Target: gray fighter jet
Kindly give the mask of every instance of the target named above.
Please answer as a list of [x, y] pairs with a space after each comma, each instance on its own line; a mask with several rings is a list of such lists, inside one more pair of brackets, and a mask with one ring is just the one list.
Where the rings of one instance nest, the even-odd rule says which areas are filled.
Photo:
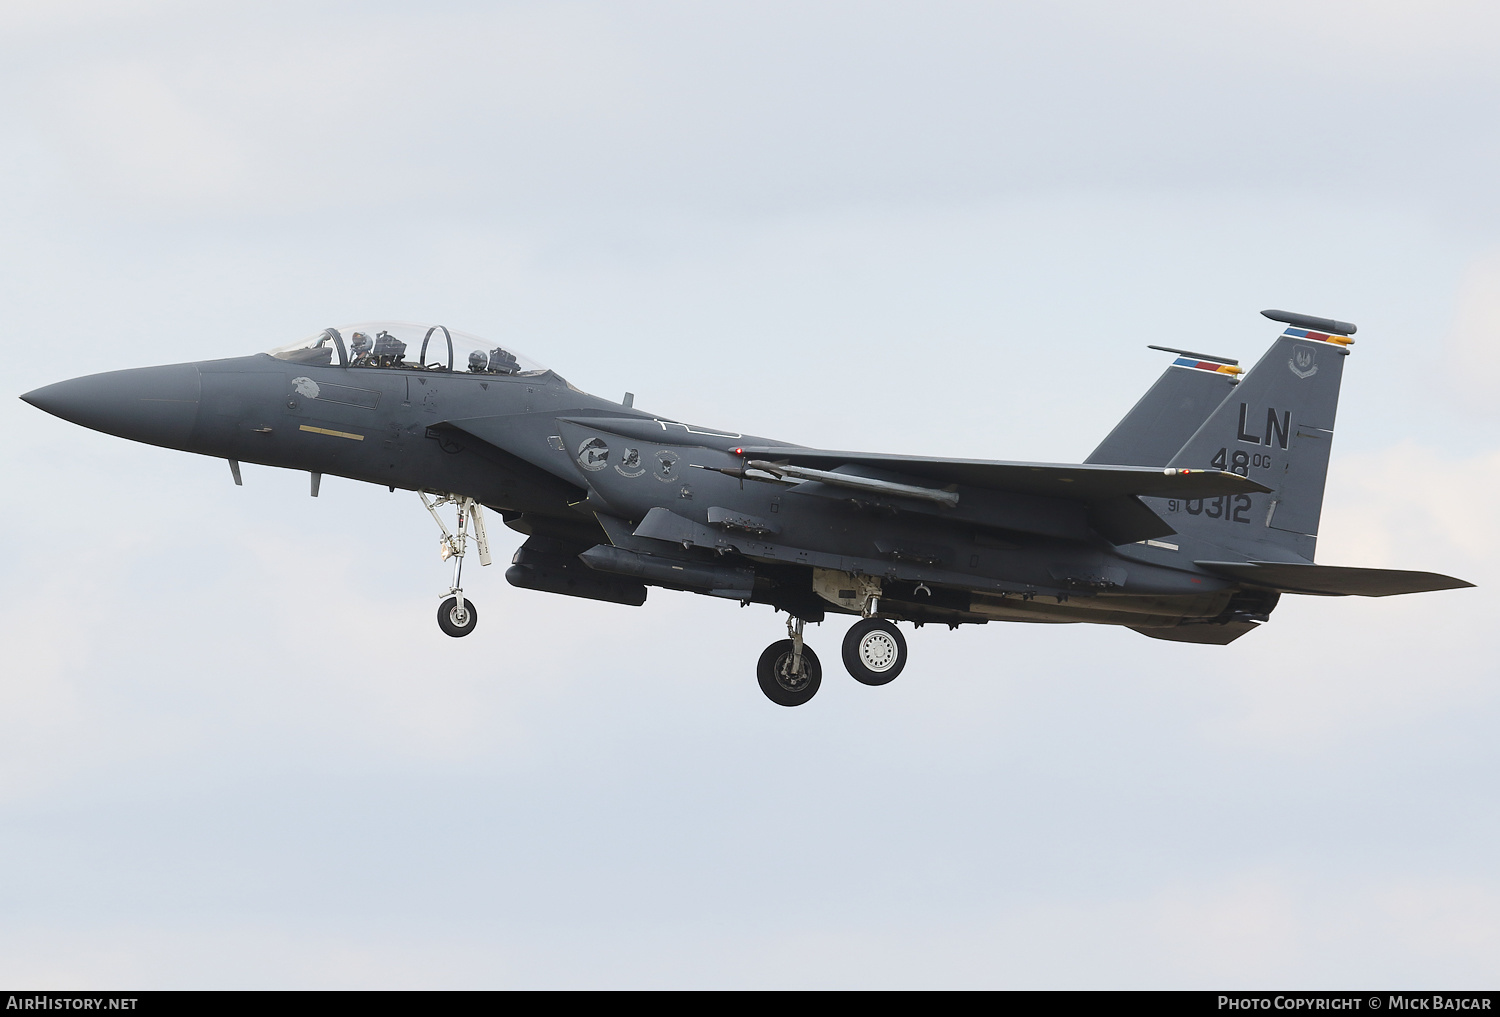
[[327, 329], [304, 341], [253, 356], [97, 374], [37, 389], [21, 398], [68, 421], [134, 440], [226, 459], [238, 485], [241, 461], [310, 472], [313, 496], [324, 473], [417, 492], [442, 531], [441, 554], [454, 559], [453, 581], [437, 612], [441, 630], [455, 638], [474, 632], [479, 614], [462, 589], [462, 566], [471, 538], [484, 565], [490, 562], [484, 507], [525, 536], [505, 577], [517, 587], [626, 605], [641, 606], [651, 585], [786, 611], [789, 637], [770, 644], [758, 660], [758, 684], [774, 703], [791, 707], [811, 700], [822, 680], [819, 658], [803, 640], [804, 625], [833, 612], [859, 617], [842, 642], [845, 669], [867, 686], [890, 683], [906, 664], [907, 646], [897, 623], [1090, 622], [1125, 626], [1152, 638], [1223, 645], [1267, 621], [1282, 594], [1385, 596], [1470, 586], [1464, 581], [1429, 573], [1319, 565], [1313, 560], [1342, 372], [1354, 324], [1270, 310], [1264, 315], [1288, 326], [1248, 373], [1228, 358], [1159, 347], [1174, 358], [1162, 376], [1084, 463], [1077, 465], [918, 457], [816, 449], [675, 421], [585, 393], [511, 350], [441, 326], [377, 323]]

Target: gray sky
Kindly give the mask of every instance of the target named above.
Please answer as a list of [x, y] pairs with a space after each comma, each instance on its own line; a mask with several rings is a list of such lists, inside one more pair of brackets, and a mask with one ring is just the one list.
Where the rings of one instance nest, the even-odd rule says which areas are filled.
[[212, 4], [0, 2], [0, 280], [11, 394], [85, 372], [252, 353], [348, 320], [434, 320], [513, 344], [584, 388], [675, 417], [814, 445], [1062, 462], [1082, 458], [1163, 368], [1151, 341], [1253, 359], [1276, 334], [1257, 310], [1281, 306], [1356, 321], [1318, 560], [1450, 572], [1480, 589], [1385, 600], [1285, 598], [1272, 624], [1229, 648], [1173, 645], [1093, 627], [922, 628], [900, 681], [870, 690], [835, 672], [842, 621], [810, 631], [831, 672], [816, 701], [797, 711], [770, 706], [753, 683], [754, 658], [781, 630], [772, 613], [659, 590], [638, 610], [517, 591], [492, 567], [468, 579], [483, 619], [473, 638], [447, 640], [431, 620], [448, 575], [417, 499], [331, 478], [312, 502], [303, 476], [247, 466], [239, 489], [222, 463], [96, 435], [5, 399], [0, 579], [0, 982], [54, 987], [992, 986], [1476, 986], [1500, 976], [1500, 818], [1493, 573], [1500, 563], [1500, 449], [1491, 381], [1500, 365], [1500, 12], [1481, 2], [902, 4]]

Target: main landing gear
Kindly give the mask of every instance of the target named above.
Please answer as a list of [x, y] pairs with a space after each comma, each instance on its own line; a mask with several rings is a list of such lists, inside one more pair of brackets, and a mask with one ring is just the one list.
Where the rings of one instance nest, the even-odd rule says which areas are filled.
[[[438, 625], [445, 634], [456, 638], [470, 634], [477, 626], [477, 610], [472, 602], [464, 597], [461, 584], [461, 572], [471, 525], [482, 565], [490, 565], [491, 559], [480, 506], [473, 498], [449, 494], [441, 494], [433, 501], [428, 500], [427, 492], [419, 491], [419, 497], [444, 534], [440, 542], [440, 557], [445, 561], [451, 557], [455, 562], [452, 586], [445, 594], [437, 613]], [[450, 504], [456, 506], [457, 520], [456, 532], [450, 532], [436, 510]]]
[[843, 641], [842, 652], [843, 662], [850, 675], [862, 684], [876, 686], [887, 684], [899, 675], [907, 661], [907, 649], [904, 637], [895, 624], [884, 618], [863, 618], [849, 629]]
[[[790, 637], [773, 643], [762, 653], [757, 666], [757, 677], [761, 689], [772, 702], [782, 706], [797, 706], [807, 702], [816, 694], [821, 682], [821, 668], [817, 656], [802, 640], [804, 621], [790, 616], [787, 623]], [[884, 685], [895, 679], [904, 668], [908, 656], [906, 640], [894, 623], [884, 618], [866, 617], [855, 623], [843, 639], [842, 655], [846, 670], [860, 683], [872, 686]]]
[[789, 616], [787, 622], [790, 638], [771, 643], [762, 654], [757, 665], [757, 675], [760, 688], [773, 703], [788, 707], [802, 705], [815, 695], [821, 683], [821, 667], [817, 656], [803, 641], [804, 620]]

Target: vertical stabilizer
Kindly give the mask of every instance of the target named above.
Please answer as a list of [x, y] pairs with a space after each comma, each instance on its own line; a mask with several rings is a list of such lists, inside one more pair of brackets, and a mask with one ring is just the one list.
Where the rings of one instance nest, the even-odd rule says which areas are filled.
[[1230, 393], [1242, 372], [1236, 360], [1163, 347], [1149, 347], [1175, 354], [1177, 358], [1083, 463], [1094, 464], [1164, 467], [1192, 436], [1209, 415]]
[[[1239, 473], [1272, 488], [1271, 494], [1242, 494], [1213, 499], [1166, 502], [1155, 506], [1183, 536], [1196, 538], [1251, 556], [1266, 554], [1269, 546], [1311, 561], [1316, 541], [1344, 361], [1352, 341], [1349, 337], [1296, 326], [1287, 328], [1269, 350], [1167, 465], [1176, 468], [1211, 468]], [[1300, 321], [1325, 320], [1296, 316]]]

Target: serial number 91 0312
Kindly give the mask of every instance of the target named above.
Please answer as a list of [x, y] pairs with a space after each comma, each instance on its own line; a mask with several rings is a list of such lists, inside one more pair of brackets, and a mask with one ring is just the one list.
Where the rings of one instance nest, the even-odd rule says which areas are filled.
[[1249, 514], [1252, 504], [1251, 496], [1244, 494], [1226, 495], [1210, 499], [1172, 499], [1167, 502], [1169, 512], [1185, 511], [1189, 515], [1197, 516], [1201, 515], [1211, 519], [1222, 519], [1228, 522], [1243, 523], [1247, 524], [1251, 521]]

